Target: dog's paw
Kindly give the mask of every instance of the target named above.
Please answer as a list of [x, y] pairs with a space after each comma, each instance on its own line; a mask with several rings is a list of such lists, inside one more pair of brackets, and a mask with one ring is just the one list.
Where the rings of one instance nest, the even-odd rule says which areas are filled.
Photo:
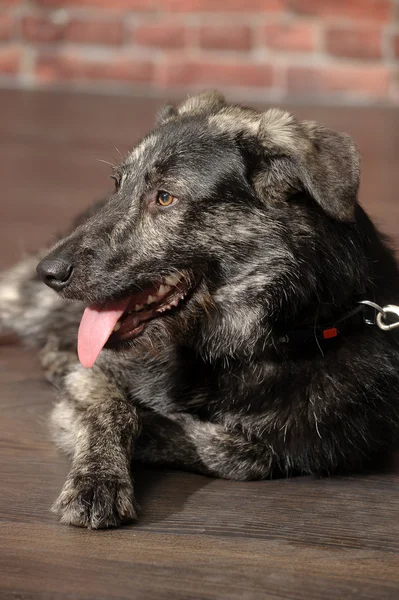
[[39, 353], [39, 358], [46, 378], [54, 385], [58, 387], [61, 380], [79, 364], [76, 352], [64, 351], [60, 349], [60, 338], [50, 333], [44, 346]]
[[116, 527], [120, 525], [137, 519], [137, 506], [134, 499], [133, 487], [130, 477], [123, 478], [112, 473], [97, 474], [93, 473], [73, 473], [67, 480], [57, 500], [51, 510], [58, 514], [62, 523], [93, 529]]

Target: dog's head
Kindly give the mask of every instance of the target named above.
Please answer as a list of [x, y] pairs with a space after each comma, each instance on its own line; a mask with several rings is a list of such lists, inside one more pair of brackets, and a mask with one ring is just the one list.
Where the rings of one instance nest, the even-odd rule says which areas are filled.
[[156, 126], [114, 171], [115, 192], [101, 209], [57, 244], [39, 266], [38, 271], [45, 282], [66, 298], [80, 300], [89, 305], [82, 320], [79, 337], [80, 356], [84, 365], [91, 366], [104, 345], [125, 350], [140, 341], [170, 337], [215, 356], [253, 351], [260, 344], [264, 347], [276, 323], [289, 320], [316, 301], [342, 306], [360, 283], [365, 265], [356, 227], [356, 198], [359, 180], [359, 157], [353, 142], [347, 135], [333, 132], [312, 122], [300, 122], [288, 113], [275, 109], [262, 112], [227, 104], [219, 94], [211, 92], [191, 98], [178, 107], [166, 107], [159, 116]]

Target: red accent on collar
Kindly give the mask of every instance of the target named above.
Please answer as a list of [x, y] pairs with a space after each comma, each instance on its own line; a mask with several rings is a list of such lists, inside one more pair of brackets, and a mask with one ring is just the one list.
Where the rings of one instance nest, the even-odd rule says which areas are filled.
[[332, 338], [337, 337], [338, 333], [338, 332], [337, 328], [331, 328], [323, 330], [322, 334], [324, 339], [328, 339]]

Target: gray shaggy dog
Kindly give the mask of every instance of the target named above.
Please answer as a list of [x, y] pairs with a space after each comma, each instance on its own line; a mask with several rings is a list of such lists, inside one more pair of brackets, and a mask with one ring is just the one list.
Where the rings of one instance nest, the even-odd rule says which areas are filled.
[[133, 461], [174, 466], [212, 476], [245, 480], [304, 473], [321, 475], [365, 468], [392, 449], [399, 429], [399, 346], [394, 332], [381, 332], [360, 300], [373, 300], [382, 306], [399, 301], [399, 277], [393, 254], [357, 202], [359, 155], [350, 137], [275, 109], [264, 112], [227, 104], [216, 91], [192, 97], [178, 107], [166, 106], [155, 127], [114, 171], [115, 193], [80, 218], [71, 233], [58, 241], [49, 253], [30, 258], [5, 273], [0, 287], [0, 319], [3, 327], [14, 330], [29, 343], [39, 347], [46, 376], [58, 389], [59, 397], [51, 418], [57, 444], [72, 457], [72, 467], [54, 508], [62, 522], [95, 529], [117, 525], [137, 518], [131, 469]]

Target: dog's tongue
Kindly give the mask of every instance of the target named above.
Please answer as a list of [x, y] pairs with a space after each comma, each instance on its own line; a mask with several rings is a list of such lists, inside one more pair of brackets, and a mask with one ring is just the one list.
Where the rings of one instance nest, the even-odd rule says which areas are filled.
[[91, 368], [94, 364], [103, 347], [107, 341], [119, 319], [125, 311], [131, 298], [128, 298], [123, 300], [115, 302], [111, 302], [100, 305], [92, 305], [85, 309], [80, 325], [78, 335], [78, 356], [82, 365], [87, 368]]

